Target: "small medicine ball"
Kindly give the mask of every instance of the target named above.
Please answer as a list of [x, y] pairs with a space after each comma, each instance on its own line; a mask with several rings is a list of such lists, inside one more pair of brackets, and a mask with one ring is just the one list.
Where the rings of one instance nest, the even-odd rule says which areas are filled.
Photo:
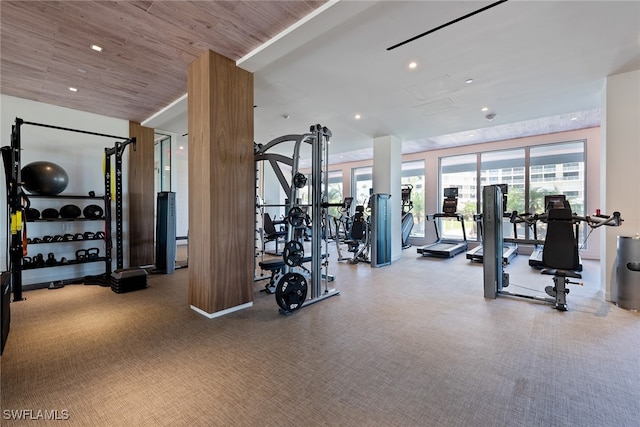
[[104, 212], [102, 208], [102, 207], [93, 204], [86, 206], [83, 210], [83, 214], [85, 218], [100, 218], [102, 217]]
[[72, 204], [68, 204], [60, 208], [60, 216], [63, 218], [78, 218], [81, 214], [81, 209], [77, 206]]
[[69, 179], [65, 170], [60, 166], [54, 163], [46, 161], [36, 161], [28, 164], [21, 169], [21, 175], [24, 188], [29, 192], [33, 194], [50, 196], [59, 194], [66, 189]]
[[42, 211], [42, 218], [45, 219], [54, 219], [60, 217], [59, 212], [57, 209], [53, 208], [47, 208]]
[[38, 209], [32, 208], [28, 208], [26, 212], [26, 216], [27, 220], [36, 220], [40, 218], [40, 212]]

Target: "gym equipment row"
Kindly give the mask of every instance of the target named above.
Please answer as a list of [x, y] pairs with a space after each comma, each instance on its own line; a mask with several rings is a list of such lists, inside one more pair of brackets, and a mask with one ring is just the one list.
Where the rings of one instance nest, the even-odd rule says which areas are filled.
[[[427, 220], [434, 223], [436, 235], [436, 242], [417, 248], [417, 252], [423, 256], [431, 256], [443, 258], [449, 258], [466, 251], [468, 247], [464, 220], [464, 216], [457, 212], [458, 198], [458, 187], [444, 188], [444, 198], [442, 212], [433, 214], [427, 215]], [[454, 239], [441, 237], [439, 232], [438, 221], [440, 218], [457, 220], [461, 223], [462, 231], [462, 239]]]
[[91, 248], [87, 249], [81, 249], [76, 251], [75, 255], [75, 259], [68, 259], [64, 256], [57, 260], [54, 253], [48, 253], [47, 258], [41, 253], [36, 254], [34, 257], [30, 257], [26, 256], [22, 258], [22, 268], [23, 270], [75, 264], [99, 261], [103, 261], [105, 259], [100, 257], [100, 252], [99, 248]]
[[[544, 214], [519, 217], [529, 222], [541, 221], [547, 223], [547, 233], [542, 251], [542, 267], [541, 274], [553, 276], [553, 285], [545, 286], [544, 293], [548, 296], [531, 295], [504, 290], [511, 284], [509, 274], [504, 271], [504, 263], [502, 253], [504, 240], [502, 223], [503, 201], [501, 188], [497, 185], [483, 187], [483, 227], [485, 231], [483, 267], [484, 283], [484, 297], [494, 299], [499, 295], [504, 295], [535, 300], [550, 304], [559, 311], [568, 311], [566, 298], [569, 293], [568, 284], [582, 285], [582, 283], [570, 280], [583, 278], [578, 270], [580, 265], [577, 225], [583, 222], [592, 230], [602, 226], [619, 226], [623, 220], [619, 212], [615, 212], [611, 215], [580, 216], [572, 212], [569, 202], [562, 198], [548, 198]], [[518, 217], [515, 211], [511, 218]]]

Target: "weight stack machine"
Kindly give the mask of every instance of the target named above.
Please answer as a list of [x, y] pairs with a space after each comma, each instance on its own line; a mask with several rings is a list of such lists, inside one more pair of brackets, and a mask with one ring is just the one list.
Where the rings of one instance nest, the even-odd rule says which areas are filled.
[[503, 268], [503, 228], [502, 224], [503, 214], [503, 197], [501, 189], [499, 185], [491, 185], [483, 187], [482, 215], [482, 222], [484, 233], [483, 266], [484, 284], [484, 297], [495, 299], [498, 293], [502, 291], [503, 287], [508, 286], [508, 274], [504, 273]]
[[156, 235], [156, 259], [155, 264], [157, 272], [172, 274], [175, 270], [176, 248], [176, 217], [175, 192], [159, 192], [157, 196], [157, 212]]
[[391, 264], [391, 254], [392, 242], [391, 238], [390, 201], [391, 194], [375, 193], [372, 196], [371, 202], [372, 214], [370, 219], [371, 223], [371, 244], [372, 248], [371, 265], [372, 268], [385, 266]]

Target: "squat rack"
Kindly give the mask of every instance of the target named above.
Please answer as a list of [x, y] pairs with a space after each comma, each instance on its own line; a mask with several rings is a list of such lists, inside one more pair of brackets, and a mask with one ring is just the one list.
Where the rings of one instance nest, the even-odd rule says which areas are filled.
[[21, 152], [22, 148], [21, 129], [22, 125], [28, 125], [122, 140], [116, 142], [114, 148], [105, 148], [106, 163], [105, 176], [105, 221], [107, 225], [105, 235], [106, 257], [109, 261], [106, 270], [106, 278], [109, 278], [111, 271], [110, 263], [112, 246], [112, 238], [110, 230], [111, 218], [111, 197], [110, 156], [115, 154], [116, 158], [116, 232], [118, 268], [122, 268], [122, 155], [124, 147], [132, 142], [135, 151], [136, 138], [112, 135], [77, 129], [27, 121], [17, 117], [12, 127], [11, 138], [11, 145], [1, 148], [6, 178], [10, 236], [8, 240], [9, 250], [9, 267], [13, 301], [22, 301], [22, 272], [23, 244], [22, 231], [23, 223], [26, 219], [24, 212], [25, 208], [22, 199], [29, 199], [22, 189], [21, 166]]
[[[283, 190], [288, 197], [287, 210], [288, 221], [292, 225], [301, 218], [295, 215], [296, 211], [300, 213], [297, 197], [298, 187], [295, 183], [300, 177], [299, 168], [300, 149], [303, 143], [311, 145], [312, 155], [311, 188], [311, 201], [309, 205], [312, 213], [311, 222], [311, 292], [310, 299], [303, 304], [307, 305], [340, 293], [335, 289], [328, 289], [327, 282], [333, 279], [328, 273], [328, 261], [323, 261], [323, 257], [328, 255], [328, 245], [326, 239], [327, 209], [330, 205], [325, 187], [328, 182], [328, 169], [322, 167], [328, 163], [328, 142], [333, 133], [327, 128], [318, 124], [310, 127], [310, 133], [286, 135], [277, 138], [264, 145], [256, 144], [254, 148], [254, 157], [256, 162], [264, 161], [270, 164]], [[292, 158], [273, 151], [273, 148], [284, 142], [294, 142], [294, 150]], [[279, 164], [284, 164], [291, 167], [291, 177], [289, 182]], [[294, 228], [290, 225], [287, 237], [289, 242], [294, 241]], [[325, 244], [324, 255], [322, 253], [322, 247], [323, 239]], [[326, 284], [323, 292], [322, 288], [322, 282]]]

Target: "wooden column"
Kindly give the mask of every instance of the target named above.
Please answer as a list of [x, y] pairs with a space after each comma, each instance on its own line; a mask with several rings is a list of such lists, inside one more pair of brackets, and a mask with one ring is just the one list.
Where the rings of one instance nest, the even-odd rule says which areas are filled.
[[253, 74], [236, 67], [235, 62], [212, 51], [208, 51], [188, 65], [188, 120], [189, 172], [189, 303], [194, 310], [210, 318], [253, 305], [254, 211], [253, 108]]
[[135, 122], [129, 122], [129, 137], [136, 137], [136, 151], [130, 143], [127, 155], [129, 162], [128, 175], [129, 233], [129, 266], [138, 266], [154, 264], [154, 206], [155, 202], [154, 187], [154, 129], [142, 126]]

